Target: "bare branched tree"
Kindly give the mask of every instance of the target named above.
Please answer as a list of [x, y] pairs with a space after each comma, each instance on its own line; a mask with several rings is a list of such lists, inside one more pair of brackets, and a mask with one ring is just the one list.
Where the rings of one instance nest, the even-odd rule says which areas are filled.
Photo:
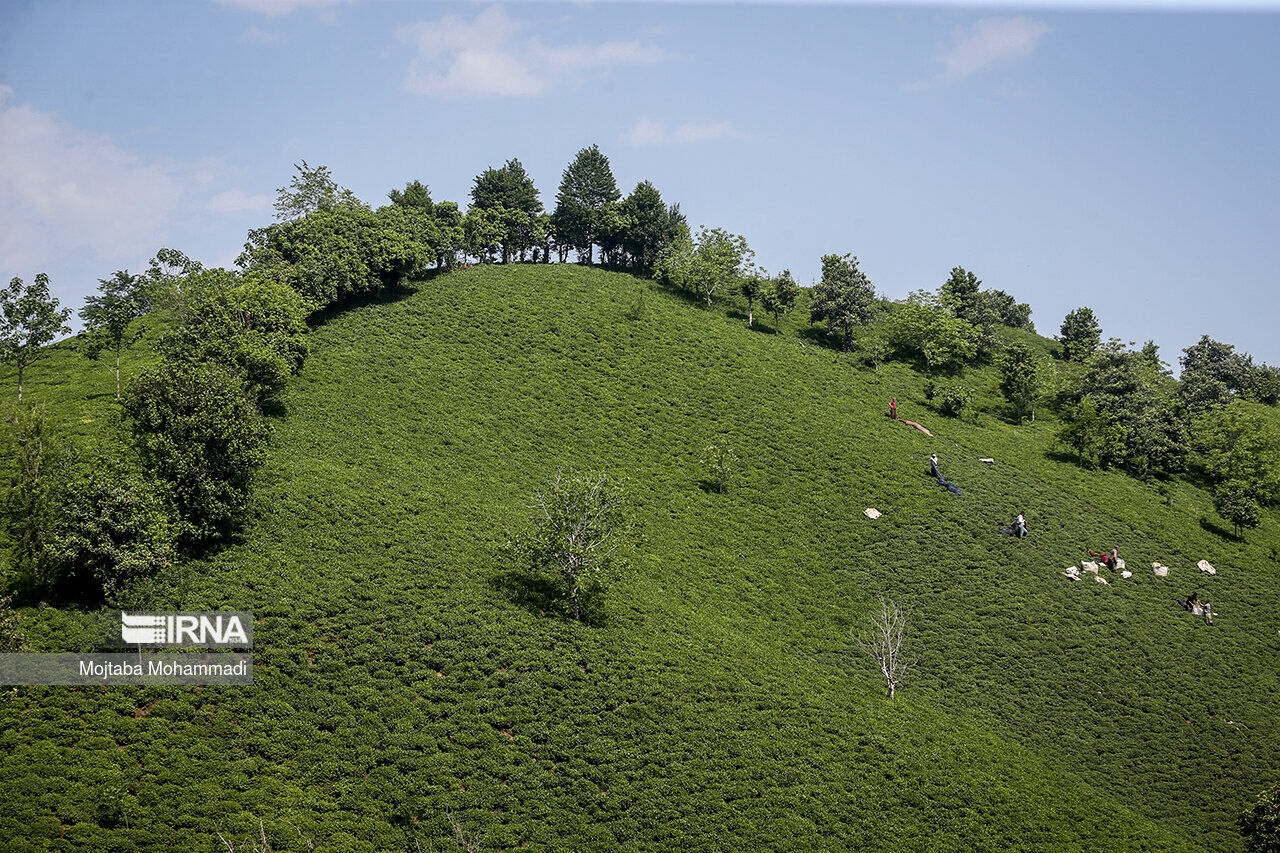
[[582, 620], [584, 606], [588, 600], [604, 591], [622, 562], [618, 553], [631, 526], [625, 514], [624, 488], [604, 473], [574, 476], [558, 472], [555, 481], [547, 488], [536, 493], [531, 504], [533, 530], [518, 542], [519, 549], [536, 569], [553, 573], [561, 583], [564, 596], [575, 619]]
[[902, 651], [907, 637], [907, 614], [894, 603], [881, 598], [879, 609], [872, 612], [861, 629], [855, 628], [851, 630], [851, 636], [857, 647], [875, 660], [886, 680], [889, 699], [893, 699], [897, 688], [905, 674], [914, 667], [915, 661], [906, 657]]

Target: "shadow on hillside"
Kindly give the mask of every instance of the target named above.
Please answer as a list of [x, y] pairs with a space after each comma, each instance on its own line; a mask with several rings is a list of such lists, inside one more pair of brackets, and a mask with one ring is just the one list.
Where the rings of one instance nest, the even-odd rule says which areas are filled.
[[[552, 617], [564, 622], [575, 622], [565, 607], [560, 590], [550, 578], [524, 569], [514, 569], [495, 575], [490, 582], [494, 589], [505, 596], [508, 600], [535, 615]], [[597, 628], [605, 622], [605, 615], [597, 608], [584, 608], [583, 623]]]
[[323, 326], [332, 320], [351, 310], [373, 305], [388, 304], [400, 301], [416, 293], [421, 285], [433, 280], [448, 271], [431, 270], [420, 278], [407, 281], [395, 286], [385, 287], [373, 292], [356, 295], [313, 312], [308, 318], [308, 324], [314, 328]]
[[1214, 522], [1205, 518], [1201, 518], [1198, 523], [1205, 531], [1232, 542], [1240, 543], [1244, 541], [1242, 537], [1220, 526]]

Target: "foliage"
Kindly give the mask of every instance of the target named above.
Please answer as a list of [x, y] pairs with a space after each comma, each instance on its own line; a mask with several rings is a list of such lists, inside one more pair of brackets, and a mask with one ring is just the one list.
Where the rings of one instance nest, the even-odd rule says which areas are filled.
[[125, 466], [104, 461], [90, 470], [86, 476], [67, 485], [60, 495], [60, 519], [48, 550], [58, 566], [58, 576], [52, 582], [74, 597], [95, 599], [101, 596], [114, 602], [134, 584], [167, 568], [177, 559], [177, 532], [173, 510], [160, 490], [140, 473]]
[[[393, 203], [374, 212], [360, 205], [337, 203], [294, 220], [250, 231], [238, 264], [249, 271], [280, 280], [301, 294], [313, 309], [328, 306], [348, 298], [400, 285], [407, 277], [422, 272], [435, 257], [437, 248], [422, 241], [424, 227], [420, 217]], [[439, 234], [435, 229], [428, 229], [429, 234]]]
[[1228, 405], [1202, 414], [1191, 423], [1190, 440], [1194, 453], [1194, 463], [1198, 471], [1215, 489], [1226, 483], [1249, 484], [1256, 499], [1269, 506], [1280, 501], [1280, 432], [1274, 423], [1251, 410], [1246, 403], [1235, 401]]
[[126, 270], [119, 270], [111, 279], [99, 279], [99, 295], [86, 297], [85, 307], [78, 313], [85, 324], [82, 340], [83, 350], [87, 357], [97, 360], [105, 349], [113, 354], [112, 374], [115, 380], [115, 397], [120, 400], [120, 361], [122, 351], [141, 336], [141, 329], [136, 329], [130, 335], [130, 327], [151, 308], [147, 280], [141, 276], [131, 276]]
[[748, 310], [748, 327], [754, 327], [754, 311], [755, 303], [761, 296], [768, 283], [767, 273], [759, 268], [752, 266], [742, 278], [739, 285], [739, 293], [747, 300]]
[[394, 205], [431, 216], [434, 211], [434, 205], [430, 195], [429, 187], [417, 180], [406, 183], [404, 190], [391, 189], [388, 194], [388, 198]]
[[242, 374], [255, 398], [261, 401], [278, 395], [288, 378], [299, 370], [307, 351], [306, 305], [299, 294], [287, 286], [261, 274], [240, 275], [222, 270], [195, 273], [182, 282], [170, 327], [158, 345], [169, 357], [184, 363], [214, 363], [235, 374]]
[[0, 653], [11, 653], [23, 651], [25, 637], [21, 626], [22, 622], [21, 615], [11, 607], [12, 597], [0, 592]]
[[926, 397], [934, 402], [940, 414], [949, 417], [960, 417], [970, 405], [973, 399], [973, 394], [971, 389], [957, 382], [947, 382], [939, 385], [931, 382], [926, 389]]
[[858, 267], [857, 258], [851, 254], [839, 255], [830, 254], [822, 256], [822, 280], [814, 289], [810, 310], [811, 322], [825, 321], [830, 332], [839, 334], [846, 350], [852, 349], [854, 328], [870, 323], [876, 314], [876, 297], [874, 288], [865, 274]]
[[[513, 158], [497, 169], [489, 168], [476, 177], [471, 191], [472, 209], [469, 215], [484, 212], [491, 215], [479, 217], [483, 222], [474, 226], [477, 243], [487, 255], [492, 246], [501, 245], [503, 263], [510, 262], [514, 254], [522, 253], [540, 241], [534, 239], [533, 229], [543, 211], [543, 206], [533, 182], [518, 159]], [[469, 231], [468, 246], [473, 245]], [[492, 231], [493, 239], [485, 239]]]
[[277, 218], [286, 221], [302, 218], [312, 214], [338, 207], [364, 207], [349, 190], [339, 187], [333, 179], [327, 166], [312, 167], [304, 160], [294, 165], [296, 172], [289, 185], [278, 190], [275, 206]]
[[184, 524], [183, 540], [198, 544], [220, 538], [233, 528], [247, 502], [253, 471], [261, 460], [268, 430], [242, 382], [224, 367], [210, 362], [182, 363], [168, 361], [143, 373], [125, 396], [125, 409], [133, 420], [139, 450], [149, 469], [162, 481]]
[[723, 442], [718, 442], [707, 446], [702, 453], [699, 464], [706, 473], [706, 482], [719, 493], [726, 492], [738, 469], [738, 457], [731, 446]]
[[1248, 387], [1253, 362], [1249, 356], [1236, 353], [1232, 345], [1221, 343], [1204, 334], [1198, 343], [1184, 349], [1180, 361], [1182, 368], [1180, 393], [1188, 408], [1197, 411], [1225, 404], [1235, 395]]
[[1264, 364], [1258, 364], [1251, 367], [1245, 391], [1248, 397], [1266, 405], [1273, 406], [1280, 404], [1280, 368]]
[[897, 303], [888, 320], [887, 334], [896, 355], [900, 357], [919, 357], [930, 372], [955, 370], [967, 360], [977, 355], [976, 331], [968, 321], [953, 316], [942, 306], [934, 295], [924, 291], [915, 291], [905, 300]]
[[1253, 483], [1237, 479], [1227, 479], [1216, 484], [1213, 489], [1213, 502], [1215, 510], [1232, 525], [1237, 537], [1246, 528], [1256, 528], [1261, 520], [1261, 507], [1258, 500], [1258, 489]]
[[703, 297], [708, 308], [717, 294], [731, 291], [740, 284], [744, 270], [754, 255], [743, 237], [731, 234], [719, 228], [709, 229], [704, 227], [699, 230], [688, 275], [694, 293]]
[[1082, 307], [1069, 312], [1065, 317], [1060, 329], [1059, 338], [1064, 358], [1071, 361], [1084, 362], [1097, 350], [1101, 340], [1101, 330], [1094, 312], [1089, 307]]
[[649, 270], [669, 245], [689, 235], [688, 226], [677, 205], [666, 206], [657, 188], [650, 181], [640, 181], [621, 204], [621, 213], [630, 224], [622, 238], [622, 246], [638, 269]]
[[1018, 342], [1004, 348], [997, 363], [1000, 374], [1000, 391], [1019, 419], [1030, 417], [1034, 422], [1036, 405], [1044, 394], [1046, 370], [1033, 349], [1025, 343]]
[[56, 566], [48, 547], [58, 523], [61, 492], [75, 453], [61, 443], [44, 405], [12, 409], [4, 419], [4, 459], [6, 463], [5, 519], [12, 552], [12, 564], [38, 587], [48, 587], [55, 576]]
[[44, 347], [58, 335], [71, 332], [67, 323], [72, 309], [59, 309], [59, 300], [50, 295], [47, 274], [39, 273], [31, 285], [25, 285], [21, 278], [13, 277], [8, 288], [0, 289], [0, 362], [15, 365], [17, 378], [18, 404], [23, 402], [23, 378], [26, 369], [41, 356]]
[[630, 531], [623, 484], [603, 473], [574, 475], [557, 472], [555, 480], [547, 487], [535, 493], [530, 507], [532, 529], [517, 539], [516, 549], [533, 570], [551, 574], [559, 584], [561, 596], [573, 618], [582, 621], [585, 612], [593, 612], [600, 607], [604, 595], [626, 565], [624, 551]]
[[620, 195], [607, 157], [594, 144], [588, 148], [581, 149], [563, 173], [557, 196], [557, 204], [552, 216], [552, 225], [559, 241], [573, 248], [591, 264], [593, 246], [600, 241], [603, 215], [607, 206], [619, 200]]
[[1243, 837], [1246, 853], [1280, 853], [1280, 782], [1261, 793], [1253, 806], [1242, 814], [1239, 821], [1240, 830]]
[[799, 293], [799, 289], [792, 278], [789, 270], [784, 270], [779, 276], [771, 280], [761, 293], [761, 303], [763, 309], [774, 315], [775, 323], [775, 333], [781, 334], [781, 316], [792, 311]]
[[1112, 414], [1100, 408], [1092, 398], [1084, 397], [1065, 417], [1065, 424], [1058, 434], [1061, 441], [1075, 453], [1081, 464], [1088, 468], [1104, 468], [1114, 464], [1122, 458], [1126, 433], [1125, 429], [1117, 423]]

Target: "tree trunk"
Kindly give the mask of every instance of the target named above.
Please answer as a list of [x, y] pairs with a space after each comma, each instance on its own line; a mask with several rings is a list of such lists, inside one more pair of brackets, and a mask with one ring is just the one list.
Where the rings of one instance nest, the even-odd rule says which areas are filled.
[[120, 351], [118, 347], [115, 356], [115, 366], [114, 371], [116, 386], [116, 398], [117, 402], [120, 401], [121, 394], [120, 383]]
[[749, 299], [749, 309], [748, 324], [749, 328], [753, 327], [753, 301]]
[[23, 380], [24, 366], [20, 361], [17, 366], [18, 392], [18, 402], [21, 406], [23, 397]]
[[895, 686], [893, 682], [889, 680], [888, 685], [888, 699], [893, 700], [895, 696]]

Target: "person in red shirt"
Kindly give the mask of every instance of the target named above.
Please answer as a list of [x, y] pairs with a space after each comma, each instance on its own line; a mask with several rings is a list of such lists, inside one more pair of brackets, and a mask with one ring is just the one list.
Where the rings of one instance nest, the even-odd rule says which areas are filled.
[[891, 398], [890, 405], [890, 415], [891, 419], [897, 419], [897, 408], [896, 398]]
[[1115, 569], [1118, 556], [1118, 549], [1114, 548], [1109, 554], [1105, 553], [1096, 553], [1089, 549], [1086, 549], [1090, 556], [1097, 558], [1102, 565], [1109, 569]]

